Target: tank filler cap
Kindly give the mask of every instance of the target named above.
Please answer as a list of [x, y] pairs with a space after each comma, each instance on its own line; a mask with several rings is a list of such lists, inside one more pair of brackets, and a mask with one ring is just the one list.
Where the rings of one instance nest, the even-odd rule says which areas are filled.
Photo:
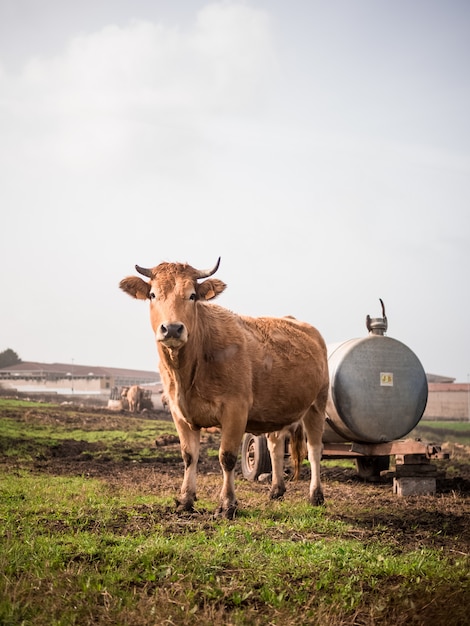
[[367, 314], [366, 321], [366, 326], [370, 334], [375, 335], [383, 335], [387, 332], [388, 324], [387, 318], [385, 312], [385, 307], [382, 299], [379, 299], [381, 304], [382, 310], [382, 318], [372, 318]]

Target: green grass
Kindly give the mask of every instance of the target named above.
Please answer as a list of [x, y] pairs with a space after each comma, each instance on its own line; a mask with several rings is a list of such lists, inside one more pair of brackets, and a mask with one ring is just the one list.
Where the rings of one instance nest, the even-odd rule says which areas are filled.
[[175, 429], [172, 422], [139, 418], [118, 414], [97, 413], [60, 408], [56, 405], [13, 400], [0, 399], [0, 453], [18, 460], [29, 461], [42, 457], [52, 446], [56, 447], [71, 442], [80, 442], [84, 444], [82, 454], [110, 458], [116, 460], [131, 457], [142, 459], [152, 454], [149, 445], [157, 438], [164, 435], [175, 435]]
[[[347, 616], [366, 603], [377, 619], [390, 608], [390, 584], [393, 588], [393, 601], [410, 608], [417, 597], [430, 599], [442, 590], [470, 590], [468, 579], [469, 555], [448, 555], [437, 549], [420, 548], [404, 553], [385, 539], [367, 544], [351, 537], [353, 524], [330, 519], [325, 509], [313, 510], [305, 504], [273, 503], [263, 509], [245, 510], [236, 523], [187, 517], [183, 522], [168, 515], [168, 499], [128, 493], [114, 494], [101, 481], [2, 472], [0, 516], [1, 520], [0, 585], [0, 623], [5, 624], [152, 624], [151, 614], [170, 623], [206, 623], [228, 612], [232, 624], [267, 623], [315, 623], [316, 614]], [[275, 622], [256, 620], [262, 610]]]
[[355, 460], [346, 458], [344, 459], [326, 459], [322, 460], [322, 467], [333, 467], [352, 468], [356, 468]]
[[3, 417], [0, 423], [1, 436], [22, 438], [39, 444], [44, 443], [48, 444], [70, 439], [85, 441], [91, 443], [99, 442], [110, 443], [129, 441], [149, 441], [162, 434], [174, 434], [175, 430], [172, 423], [147, 420], [139, 420], [136, 424], [132, 424], [134, 430], [114, 428], [114, 419], [110, 424], [106, 424], [106, 419], [95, 424], [95, 430], [91, 430], [89, 425], [85, 430], [84, 426], [80, 428], [57, 424], [49, 426], [40, 423], [36, 424], [32, 422], [23, 424], [19, 432], [15, 419]]
[[470, 433], [470, 422], [466, 421], [437, 421], [423, 420], [419, 423], [424, 426], [440, 428], [453, 430], [457, 432]]
[[443, 421], [421, 420], [418, 425], [408, 436], [414, 438], [420, 438], [435, 443], [445, 443], [443, 442], [458, 443], [464, 445], [470, 445], [470, 422], [466, 421]]
[[[0, 461], [0, 625], [7, 626], [154, 626], [158, 624], [219, 626], [337, 624], [385, 625], [466, 624], [470, 599], [469, 506], [468, 497], [451, 494], [414, 500], [398, 499], [379, 486], [332, 483], [326, 484], [327, 507], [312, 508], [306, 501], [307, 484], [290, 484], [284, 501], [268, 501], [266, 486], [239, 480], [235, 481], [241, 507], [234, 522], [214, 517], [220, 483], [220, 474], [199, 476], [199, 497], [194, 514], [177, 514], [173, 501], [182, 477], [165, 476], [165, 464], [156, 462], [170, 453], [151, 444], [157, 436], [175, 433], [171, 422], [46, 408], [39, 420], [36, 406], [4, 406], [0, 400], [0, 446], [10, 451]], [[121, 473], [89, 477], [83, 472], [61, 474], [36, 461], [55, 447], [78, 440], [97, 447], [90, 456], [106, 453]], [[143, 460], [150, 454], [154, 463], [130, 471], [135, 461]], [[351, 462], [328, 461], [326, 466], [350, 467]], [[206, 453], [209, 459], [217, 454], [215, 446]]]
[[5, 398], [0, 398], [0, 406], [2, 410], [7, 409], [29, 408], [33, 408], [36, 410], [45, 412], [53, 408], [57, 408], [57, 404], [43, 402], [39, 403], [33, 402], [29, 400], [24, 400]]

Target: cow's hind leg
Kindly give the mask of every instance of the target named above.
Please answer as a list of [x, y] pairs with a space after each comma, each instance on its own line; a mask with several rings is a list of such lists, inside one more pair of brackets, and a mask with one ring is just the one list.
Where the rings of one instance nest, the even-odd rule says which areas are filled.
[[282, 497], [286, 490], [284, 478], [284, 464], [285, 446], [286, 430], [272, 432], [267, 435], [267, 443], [271, 458], [272, 472], [272, 478], [270, 494], [270, 499], [278, 499]]
[[325, 420], [325, 411], [328, 387], [320, 392], [315, 403], [308, 410], [303, 419], [304, 428], [307, 434], [307, 441], [308, 457], [311, 469], [311, 477], [309, 493], [309, 500], [312, 505], [317, 506], [324, 504], [324, 498], [320, 475], [320, 464], [322, 453], [322, 438]]
[[179, 508], [185, 511], [192, 511], [196, 497], [196, 487], [197, 467], [199, 455], [200, 443], [200, 431], [194, 431], [182, 420], [174, 419], [175, 424], [180, 438], [181, 451], [184, 464], [184, 476], [181, 491], [181, 497], [177, 502]]

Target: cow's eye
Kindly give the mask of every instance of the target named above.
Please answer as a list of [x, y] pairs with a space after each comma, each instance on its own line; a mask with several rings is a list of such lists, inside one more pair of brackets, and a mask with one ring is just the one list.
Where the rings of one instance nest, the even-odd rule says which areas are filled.
[[149, 297], [152, 300], [156, 298], [154, 297], [156, 297], [154, 292], [150, 292]]
[[195, 301], [196, 299], [196, 293], [193, 292], [189, 297], [189, 299]]

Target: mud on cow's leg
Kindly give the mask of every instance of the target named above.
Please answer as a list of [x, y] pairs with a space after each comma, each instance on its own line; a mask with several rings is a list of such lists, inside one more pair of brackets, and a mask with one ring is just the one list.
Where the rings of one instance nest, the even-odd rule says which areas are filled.
[[181, 445], [181, 451], [184, 464], [184, 476], [181, 490], [180, 497], [177, 501], [178, 508], [185, 511], [193, 511], [196, 499], [196, 489], [197, 467], [199, 455], [200, 443], [200, 432], [192, 430], [183, 423], [174, 420], [179, 434]]
[[196, 494], [196, 480], [197, 460], [195, 461], [191, 454], [187, 452], [182, 452], [182, 456], [184, 464], [184, 477], [181, 489], [181, 495], [179, 499], [177, 499], [177, 507], [181, 510], [190, 512], [194, 510], [194, 503], [197, 499]]
[[268, 434], [267, 437], [268, 448], [271, 456], [272, 474], [272, 478], [270, 494], [270, 499], [277, 499], [282, 498], [286, 490], [284, 478], [284, 460], [286, 431], [276, 431]]
[[237, 455], [230, 451], [222, 451], [222, 448], [219, 453], [219, 459], [223, 474], [223, 485], [220, 496], [220, 503], [216, 513], [217, 516], [223, 516], [229, 519], [234, 519], [238, 507], [238, 503], [235, 494], [234, 471], [237, 459]]
[[219, 460], [223, 476], [223, 483], [220, 495], [220, 503], [216, 513], [217, 516], [223, 516], [229, 519], [234, 519], [238, 506], [235, 491], [235, 468], [241, 443], [245, 430], [248, 409], [238, 397], [233, 400], [226, 403], [225, 409], [220, 419], [221, 427], [221, 441], [219, 451]]

